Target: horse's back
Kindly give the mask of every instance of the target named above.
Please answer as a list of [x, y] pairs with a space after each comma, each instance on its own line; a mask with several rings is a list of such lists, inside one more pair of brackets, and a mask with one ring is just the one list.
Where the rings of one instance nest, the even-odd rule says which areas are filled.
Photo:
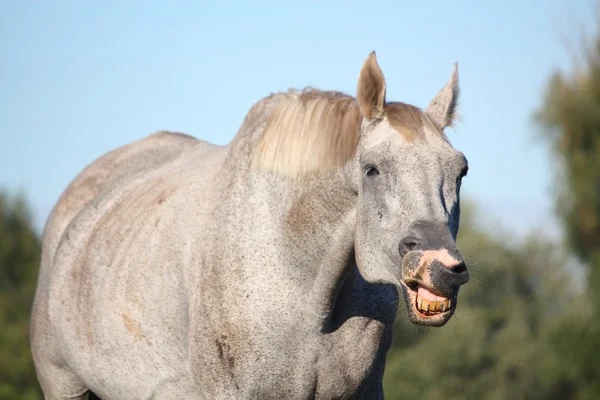
[[74, 178], [60, 197], [49, 218], [45, 227], [43, 237], [43, 247], [52, 253], [56, 250], [56, 246], [65, 229], [77, 214], [83, 209], [100, 193], [111, 185], [137, 175], [160, 167], [173, 160], [199, 143], [198, 139], [184, 134], [160, 131], [141, 139], [125, 145], [106, 153], [90, 164]]
[[75, 177], [63, 192], [53, 209], [46, 223], [42, 237], [42, 259], [38, 281], [38, 291], [43, 290], [46, 284], [58, 245], [66, 229], [76, 216], [104, 191], [116, 184], [121, 184], [139, 174], [148, 172], [161, 167], [202, 142], [195, 138], [184, 134], [159, 131], [144, 138], [122, 146], [104, 154], [90, 164]]

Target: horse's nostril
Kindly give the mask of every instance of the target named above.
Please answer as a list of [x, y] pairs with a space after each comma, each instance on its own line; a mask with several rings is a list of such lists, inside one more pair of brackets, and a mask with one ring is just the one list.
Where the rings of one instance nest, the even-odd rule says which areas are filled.
[[463, 262], [461, 262], [461, 263], [455, 266], [450, 268], [451, 271], [457, 274], [460, 274], [466, 272], [467, 270], [466, 264]]
[[401, 240], [399, 248], [400, 255], [403, 257], [409, 252], [416, 249], [419, 245], [421, 241], [417, 238], [413, 236], [408, 236]]
[[467, 268], [465, 263], [464, 261], [459, 264], [449, 268], [452, 274], [452, 279], [456, 285], [462, 285], [469, 281], [470, 277], [468, 271], [467, 273]]

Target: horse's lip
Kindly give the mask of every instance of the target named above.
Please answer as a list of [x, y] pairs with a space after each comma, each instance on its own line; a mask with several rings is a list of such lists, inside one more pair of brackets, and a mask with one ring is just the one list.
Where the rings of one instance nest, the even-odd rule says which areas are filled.
[[414, 292], [416, 292], [420, 286], [421, 287], [426, 289], [430, 292], [441, 297], [448, 297], [440, 293], [434, 288], [428, 285], [426, 285], [414, 279], [408, 279], [401, 281], [408, 289]]

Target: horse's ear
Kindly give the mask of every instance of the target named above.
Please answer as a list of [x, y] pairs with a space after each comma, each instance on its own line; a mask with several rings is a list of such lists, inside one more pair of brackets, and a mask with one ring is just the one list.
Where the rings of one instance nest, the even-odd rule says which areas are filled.
[[456, 111], [459, 94], [458, 69], [457, 63], [454, 63], [453, 72], [451, 78], [447, 83], [433, 99], [429, 104], [425, 112], [441, 129], [452, 126], [456, 118]]
[[377, 119], [382, 117], [384, 112], [386, 89], [386, 85], [384, 76], [377, 62], [375, 51], [372, 51], [364, 63], [360, 72], [357, 91], [357, 99], [362, 115], [368, 119]]

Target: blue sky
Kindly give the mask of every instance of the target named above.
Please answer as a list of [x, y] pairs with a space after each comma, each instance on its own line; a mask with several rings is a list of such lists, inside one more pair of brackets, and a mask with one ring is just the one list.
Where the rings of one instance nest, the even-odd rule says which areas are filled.
[[561, 42], [561, 33], [577, 39], [582, 24], [592, 30], [592, 1], [541, 0], [488, 2], [479, 1], [427, 2], [403, 1], [201, 2], [127, 1], [5, 1], [0, 3], [0, 187], [27, 193], [40, 229], [61, 192], [81, 169], [104, 152], [162, 129], [184, 132], [222, 145], [235, 135], [246, 112], [256, 100], [274, 91], [311, 86], [354, 93], [360, 68], [369, 51], [375, 50], [387, 81], [388, 98], [425, 107], [450, 76], [453, 63], [458, 61], [462, 94], [459, 111], [463, 118], [456, 131], [448, 131], [451, 140], [469, 158], [470, 172], [463, 186], [465, 195], [477, 201], [486, 215], [521, 234], [531, 229], [557, 230], [552, 218], [552, 160], [537, 136], [532, 114], [540, 104], [546, 81], [555, 69], [569, 70], [570, 60]]

